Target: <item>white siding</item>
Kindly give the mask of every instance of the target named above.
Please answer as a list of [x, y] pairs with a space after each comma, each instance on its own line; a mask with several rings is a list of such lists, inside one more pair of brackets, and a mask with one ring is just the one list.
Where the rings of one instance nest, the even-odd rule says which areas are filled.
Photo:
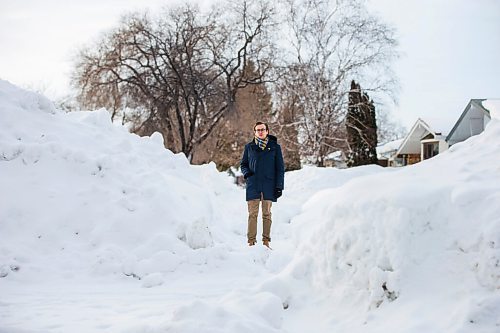
[[463, 141], [474, 135], [476, 135], [484, 131], [485, 125], [489, 120], [485, 115], [484, 111], [478, 108], [472, 104], [471, 107], [465, 115], [461, 122], [460, 122], [449, 140], [450, 145]]

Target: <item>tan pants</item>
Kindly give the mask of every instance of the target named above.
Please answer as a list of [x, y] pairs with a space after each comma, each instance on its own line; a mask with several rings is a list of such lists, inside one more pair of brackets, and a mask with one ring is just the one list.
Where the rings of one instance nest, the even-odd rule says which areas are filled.
[[260, 200], [258, 199], [247, 201], [249, 214], [248, 219], [248, 225], [247, 234], [248, 242], [255, 242], [257, 234], [257, 221], [260, 203], [262, 202], [262, 211], [263, 227], [262, 240], [271, 241], [270, 235], [270, 231], [272, 222], [271, 217], [271, 211], [272, 201], [267, 200], [263, 200], [262, 195]]

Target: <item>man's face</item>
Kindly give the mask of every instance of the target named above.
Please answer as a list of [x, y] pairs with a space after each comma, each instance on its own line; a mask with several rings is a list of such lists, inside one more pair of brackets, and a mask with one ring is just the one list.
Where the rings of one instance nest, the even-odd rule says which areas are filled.
[[263, 139], [265, 139], [268, 134], [268, 132], [266, 129], [266, 128], [265, 124], [259, 124], [261, 125], [257, 125], [254, 130], [255, 130], [255, 134], [258, 138]]

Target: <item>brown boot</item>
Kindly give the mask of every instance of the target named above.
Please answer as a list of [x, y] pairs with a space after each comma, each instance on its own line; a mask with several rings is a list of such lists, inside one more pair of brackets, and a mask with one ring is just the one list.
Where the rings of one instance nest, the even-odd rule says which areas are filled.
[[254, 246], [256, 243], [256, 241], [250, 241], [249, 239], [248, 244], [250, 246]]
[[270, 248], [269, 241], [267, 240], [263, 240], [263, 245], [269, 248]]

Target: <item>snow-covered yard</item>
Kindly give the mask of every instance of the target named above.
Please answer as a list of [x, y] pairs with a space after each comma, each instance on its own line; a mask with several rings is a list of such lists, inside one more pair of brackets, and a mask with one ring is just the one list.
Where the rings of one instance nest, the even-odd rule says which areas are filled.
[[500, 332], [500, 126], [499, 105], [491, 105], [492, 119], [485, 132], [453, 147], [437, 157], [403, 169], [386, 169], [374, 166], [340, 170], [309, 167], [286, 174], [284, 195], [273, 208], [272, 251], [262, 246], [246, 246], [246, 207], [244, 190], [233, 185], [231, 178], [217, 171], [213, 164], [192, 167], [182, 155], [163, 149], [161, 134], [142, 139], [111, 123], [105, 110], [65, 114], [55, 109], [47, 99], [0, 80], [0, 332], [133, 332], [291, 332]]

